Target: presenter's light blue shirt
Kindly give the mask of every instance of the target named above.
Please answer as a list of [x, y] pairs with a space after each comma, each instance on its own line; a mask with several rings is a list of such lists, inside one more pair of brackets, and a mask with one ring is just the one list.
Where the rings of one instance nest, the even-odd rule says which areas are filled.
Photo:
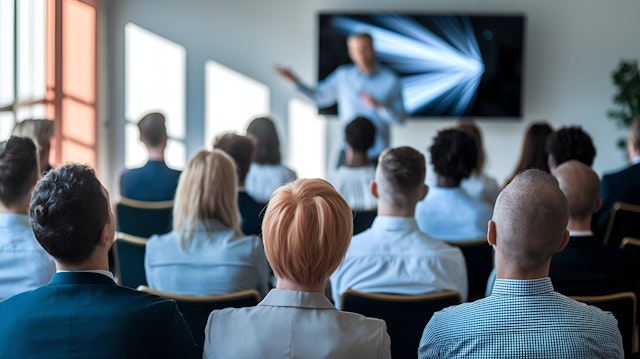
[[462, 300], [466, 300], [468, 287], [465, 260], [460, 250], [445, 243], [431, 238], [419, 230], [414, 218], [408, 217], [376, 216], [371, 228], [353, 237], [351, 244], [342, 263], [331, 277], [332, 293], [335, 304], [339, 306], [341, 294], [349, 289], [367, 292], [405, 294], [409, 295], [451, 290], [459, 292]]
[[[297, 84], [297, 89], [303, 94], [312, 100], [319, 107], [327, 107], [338, 103], [338, 116], [344, 128], [348, 124], [358, 116], [363, 116], [369, 119], [374, 125], [376, 129], [376, 136], [374, 144], [368, 151], [368, 157], [375, 159], [390, 144], [390, 135], [389, 126], [394, 123], [403, 123], [407, 115], [404, 110], [401, 89], [401, 82], [394, 72], [378, 64], [370, 74], [365, 75], [353, 64], [340, 66], [313, 88], [300, 83]], [[367, 105], [362, 101], [361, 96], [365, 91], [384, 106], [375, 109]]]
[[496, 279], [491, 297], [447, 308], [434, 314], [424, 330], [418, 352], [420, 358], [603, 358], [623, 358], [622, 339], [613, 315], [598, 308], [581, 303], [555, 292], [550, 279], [548, 277], [530, 280]]
[[0, 217], [0, 300], [4, 299], [19, 293], [35, 289], [48, 283], [56, 272], [54, 260], [41, 246], [37, 241], [34, 235], [27, 215], [3, 213]]

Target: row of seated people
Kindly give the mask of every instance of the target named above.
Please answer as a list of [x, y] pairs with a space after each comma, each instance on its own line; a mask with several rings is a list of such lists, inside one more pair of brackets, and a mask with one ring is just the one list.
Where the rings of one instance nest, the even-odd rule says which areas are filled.
[[[108, 253], [115, 234], [115, 220], [109, 207], [109, 195], [89, 167], [71, 164], [52, 170], [36, 184], [28, 208], [32, 228], [39, 243], [54, 259], [58, 270], [49, 285], [0, 301], [0, 351], [6, 357], [50, 357], [72, 352], [80, 356], [117, 357], [197, 357], [197, 349], [191, 334], [174, 302], [116, 285], [108, 268]], [[529, 170], [517, 176], [498, 198], [488, 232], [488, 240], [496, 249], [497, 278], [493, 295], [485, 299], [449, 308], [435, 314], [424, 330], [417, 352], [421, 358], [509, 356], [622, 358], [622, 340], [612, 315], [555, 293], [547, 275], [552, 255], [563, 248], [568, 240], [568, 203], [557, 182], [551, 175], [538, 170]], [[306, 357], [313, 358], [390, 357], [390, 341], [384, 321], [337, 310], [324, 295], [325, 282], [358, 265], [365, 265], [358, 273], [368, 270], [369, 264], [348, 259], [358, 237], [352, 240], [351, 208], [327, 181], [316, 179], [303, 179], [279, 188], [271, 198], [262, 223], [264, 250], [278, 282], [257, 307], [235, 309], [231, 308], [212, 312], [205, 330], [204, 357]], [[418, 201], [426, 195], [424, 157], [409, 146], [386, 150], [382, 155], [373, 189], [379, 200], [380, 219], [388, 215], [389, 235], [399, 237], [393, 244], [381, 244], [382, 256], [392, 253], [402, 240], [426, 236], [419, 231], [411, 212]], [[461, 252], [432, 239], [434, 247], [450, 252], [459, 269], [464, 267]], [[425, 278], [438, 271], [429, 268], [408, 269], [397, 274]], [[215, 149], [210, 155], [218, 155], [231, 167], [231, 158]], [[505, 327], [517, 327], [518, 331], [503, 331]], [[418, 175], [407, 175], [407, 171], [417, 171]], [[20, 139], [10, 139], [9, 146]]]

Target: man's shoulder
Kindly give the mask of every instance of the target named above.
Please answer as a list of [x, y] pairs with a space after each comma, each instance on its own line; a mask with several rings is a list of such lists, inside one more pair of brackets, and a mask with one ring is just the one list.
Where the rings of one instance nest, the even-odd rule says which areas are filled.
[[[603, 182], [614, 182], [620, 180], [636, 180], [637, 177], [636, 175], [640, 173], [640, 164], [636, 164], [628, 166], [623, 168], [616, 171], [609, 172], [604, 174], [603, 179], [602, 177]], [[640, 182], [640, 178], [636, 181]]]

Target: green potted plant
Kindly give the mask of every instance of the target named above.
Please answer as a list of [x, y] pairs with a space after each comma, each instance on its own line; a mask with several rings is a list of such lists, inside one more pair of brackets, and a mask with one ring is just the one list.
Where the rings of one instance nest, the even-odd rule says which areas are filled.
[[[612, 74], [612, 78], [616, 88], [616, 92], [613, 99], [617, 108], [612, 110], [608, 111], [608, 116], [614, 120], [621, 127], [628, 128], [633, 120], [640, 117], [640, 73], [637, 60], [622, 60]], [[625, 139], [618, 140], [618, 146], [625, 149]]]

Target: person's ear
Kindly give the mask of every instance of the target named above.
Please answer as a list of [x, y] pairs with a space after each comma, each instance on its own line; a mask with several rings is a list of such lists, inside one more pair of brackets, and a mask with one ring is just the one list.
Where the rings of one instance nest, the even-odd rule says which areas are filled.
[[375, 181], [371, 181], [370, 186], [370, 191], [374, 198], [379, 199], [378, 188], [377, 182], [374, 180]]
[[600, 196], [599, 195], [596, 201], [595, 207], [593, 211], [593, 213], [595, 213], [599, 211], [601, 207], [602, 203], [602, 200]]
[[570, 236], [569, 230], [565, 229], [565, 233], [564, 233], [562, 241], [556, 250], [555, 253], [562, 252], [560, 251], [564, 250], [568, 243]]
[[111, 229], [110, 227], [110, 223], [105, 223], [100, 233], [100, 238], [99, 243], [104, 246], [110, 248], [113, 243], [114, 239], [115, 238], [111, 238], [112, 234], [113, 233], [110, 233]]
[[417, 199], [420, 201], [424, 199], [428, 193], [429, 187], [425, 184], [423, 184], [421, 188], [420, 197]]
[[487, 239], [488, 243], [493, 246], [495, 246], [497, 242], [497, 234], [495, 221], [491, 220], [488, 222]]

